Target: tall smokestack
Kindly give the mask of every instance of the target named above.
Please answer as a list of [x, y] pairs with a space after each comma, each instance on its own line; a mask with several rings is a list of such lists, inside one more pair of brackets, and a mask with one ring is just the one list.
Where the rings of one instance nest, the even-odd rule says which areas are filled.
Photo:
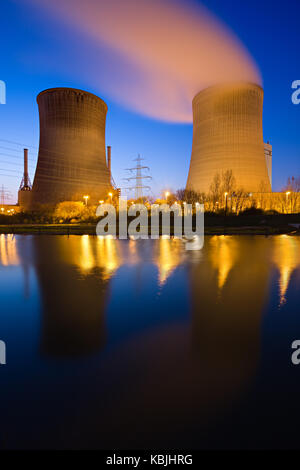
[[28, 149], [24, 149], [24, 186], [25, 188], [29, 186], [28, 166]]
[[111, 181], [111, 146], [107, 146], [107, 166], [109, 171], [110, 179]]
[[18, 205], [25, 209], [29, 208], [29, 207], [31, 203], [31, 192], [32, 188], [31, 183], [29, 176], [28, 169], [28, 149], [24, 149], [24, 172], [23, 176], [18, 193]]

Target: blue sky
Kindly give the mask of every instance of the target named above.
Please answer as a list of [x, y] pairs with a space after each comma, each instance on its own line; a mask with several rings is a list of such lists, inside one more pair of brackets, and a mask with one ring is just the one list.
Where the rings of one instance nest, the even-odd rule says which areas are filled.
[[[95, 93], [106, 101], [109, 109], [107, 117], [106, 144], [112, 146], [112, 167], [114, 179], [119, 186], [124, 185], [121, 178], [126, 176], [124, 169], [130, 167], [139, 152], [151, 169], [153, 191], [157, 196], [162, 189], [174, 190], [184, 187], [188, 172], [192, 141], [192, 125], [168, 123], [149, 118], [132, 111], [111, 98], [106, 92], [91, 84], [85, 73], [83, 56], [80, 52], [81, 36], [76, 30], [54, 21], [46, 12], [27, 5], [18, 0], [1, 0], [1, 46], [0, 79], [7, 83], [7, 105], [0, 105], [0, 186], [4, 185], [12, 194], [12, 202], [16, 201], [16, 193], [22, 177], [22, 145], [28, 146], [30, 153], [30, 175], [33, 180], [38, 147], [39, 130], [36, 96], [43, 89], [59, 86], [67, 86], [84, 89]], [[288, 176], [300, 176], [300, 140], [299, 135], [300, 107], [291, 103], [291, 85], [294, 80], [300, 80], [299, 51], [299, 26], [300, 2], [296, 0], [279, 1], [263, 0], [203, 0], [203, 4], [229, 27], [238, 37], [249, 51], [261, 71], [265, 93], [264, 112], [264, 138], [273, 144], [273, 190], [280, 190], [285, 183]], [[64, 52], [78, 59], [72, 71], [63, 66]], [[104, 47], [98, 52], [110, 59]]]

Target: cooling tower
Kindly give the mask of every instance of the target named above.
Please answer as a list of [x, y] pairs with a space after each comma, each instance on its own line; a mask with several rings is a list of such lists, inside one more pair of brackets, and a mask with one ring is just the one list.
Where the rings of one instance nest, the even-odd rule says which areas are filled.
[[82, 200], [84, 195], [89, 195], [89, 202], [96, 202], [107, 194], [110, 187], [110, 175], [106, 164], [105, 141], [105, 128], [107, 105], [98, 97], [90, 93], [81, 90], [66, 88], [55, 88], [46, 90], [40, 93], [37, 98], [40, 120], [40, 140], [38, 160], [33, 186], [32, 197], [32, 204], [55, 204], [61, 201]]
[[236, 180], [236, 186], [250, 192], [271, 191], [264, 151], [262, 123], [263, 101], [263, 88], [253, 84], [236, 83], [210, 87], [196, 95], [193, 101], [193, 143], [191, 160], [187, 184], [187, 189], [208, 193], [215, 174], [224, 172], [228, 170], [232, 170]]

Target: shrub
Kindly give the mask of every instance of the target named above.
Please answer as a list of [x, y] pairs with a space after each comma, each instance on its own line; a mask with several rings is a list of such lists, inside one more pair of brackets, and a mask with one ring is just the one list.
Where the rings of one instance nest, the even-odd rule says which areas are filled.
[[72, 219], [78, 219], [80, 220], [84, 215], [86, 208], [82, 202], [65, 201], [60, 203], [56, 206], [54, 214], [55, 218], [59, 219], [59, 221], [63, 220], [64, 221], [69, 221]]
[[263, 209], [254, 207], [249, 207], [251, 208], [247, 208], [240, 212], [240, 215], [264, 215], [265, 213], [265, 211]]

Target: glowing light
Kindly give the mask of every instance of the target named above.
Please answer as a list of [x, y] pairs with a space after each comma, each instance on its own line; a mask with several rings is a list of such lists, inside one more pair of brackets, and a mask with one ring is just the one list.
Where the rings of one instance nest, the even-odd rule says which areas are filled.
[[89, 197], [88, 195], [84, 195], [83, 198], [85, 201], [86, 206], [87, 206]]
[[298, 244], [294, 238], [286, 235], [282, 235], [274, 238], [275, 250], [273, 259], [279, 271], [280, 276], [278, 281], [279, 285], [280, 297], [280, 307], [286, 303], [286, 296], [291, 278], [294, 271], [298, 267], [300, 263], [300, 259], [299, 250]]
[[237, 252], [234, 239], [230, 237], [220, 236], [213, 236], [210, 242], [212, 246], [211, 252], [210, 254], [213, 267], [217, 270], [218, 289], [221, 291], [225, 284], [231, 270], [234, 265], [236, 258], [236, 252]]
[[17, 251], [16, 240], [14, 236], [15, 235], [7, 235], [1, 234], [0, 237], [0, 265], [7, 266], [20, 264], [20, 260]]
[[84, 271], [88, 271], [95, 267], [95, 258], [93, 254], [92, 246], [91, 241], [89, 235], [83, 235], [81, 238], [81, 242], [80, 259], [79, 263], [82, 270]]
[[[286, 194], [286, 201], [288, 204], [289, 196], [291, 193], [291, 191], [287, 191]], [[288, 209], [287, 207], [287, 211], [288, 213]], [[291, 207], [291, 211], [292, 213], [292, 209]], [[292, 203], [292, 202], [290, 199], [291, 203]], [[292, 207], [292, 204], [291, 205]]]
[[175, 269], [180, 263], [182, 258], [182, 245], [181, 240], [170, 240], [169, 237], [161, 237], [158, 242], [158, 254], [155, 261], [158, 268], [159, 274], [159, 281], [160, 285], [164, 284]]
[[97, 237], [97, 266], [103, 269], [102, 273], [103, 279], [109, 279], [113, 274], [117, 270], [121, 263], [121, 257], [119, 251], [119, 246], [118, 241], [114, 240], [112, 236], [107, 236], [103, 237]]

